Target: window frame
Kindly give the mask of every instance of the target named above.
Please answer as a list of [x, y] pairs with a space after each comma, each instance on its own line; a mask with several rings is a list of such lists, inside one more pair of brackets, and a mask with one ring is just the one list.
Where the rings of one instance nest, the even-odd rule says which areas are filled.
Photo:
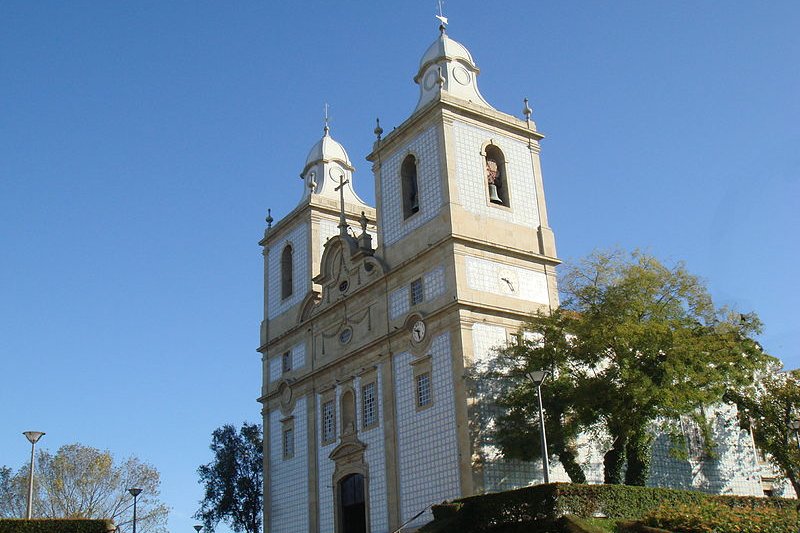
[[283, 301], [291, 297], [293, 293], [294, 257], [292, 243], [287, 243], [284, 247], [281, 254], [280, 262], [281, 300]]
[[[409, 285], [409, 295], [410, 307], [421, 303], [425, 301], [425, 288], [423, 278], [419, 277], [411, 281]], [[415, 283], [419, 288], [419, 300], [415, 300], [414, 292]]]
[[281, 368], [282, 374], [287, 374], [293, 370], [293, 361], [292, 352], [293, 351], [289, 350], [282, 353], [281, 358]]
[[[327, 397], [322, 400], [320, 411], [320, 427], [321, 431], [320, 438], [322, 446], [330, 444], [336, 441], [337, 430], [336, 411], [336, 400], [332, 397]], [[326, 408], [330, 407], [330, 434], [326, 430]]]
[[[415, 360], [410, 363], [413, 369], [412, 374], [412, 382], [414, 403], [416, 411], [419, 412], [431, 408], [435, 402], [435, 396], [432, 367], [432, 359], [431, 355], [426, 355]], [[428, 384], [428, 403], [420, 404], [419, 382], [422, 376], [427, 376]]]
[[282, 421], [281, 440], [281, 454], [282, 460], [290, 460], [294, 458], [296, 449], [294, 419], [290, 418]]
[[[403, 159], [400, 166], [401, 208], [404, 221], [412, 217], [420, 211], [420, 196], [419, 181], [418, 158], [414, 153], [409, 152]], [[406, 162], [410, 162], [413, 167], [413, 174], [407, 173], [408, 166]], [[416, 199], [416, 206], [413, 205]]]
[[[487, 204], [493, 207], [511, 210], [511, 192], [510, 181], [508, 177], [508, 168], [507, 159], [502, 149], [492, 141], [485, 143], [481, 151], [483, 171], [484, 188]], [[489, 190], [489, 185], [485, 175], [487, 163], [490, 158], [497, 163], [500, 176], [500, 187], [498, 187], [498, 197], [501, 199], [502, 203], [491, 202]]]
[[[361, 392], [361, 422], [363, 430], [368, 430], [378, 426], [379, 424], [379, 391], [376, 376], [372, 376], [367, 379], [362, 379], [360, 386]], [[367, 420], [367, 399], [366, 392], [370, 386], [372, 389], [372, 409], [371, 407], [372, 416], [371, 420]]]

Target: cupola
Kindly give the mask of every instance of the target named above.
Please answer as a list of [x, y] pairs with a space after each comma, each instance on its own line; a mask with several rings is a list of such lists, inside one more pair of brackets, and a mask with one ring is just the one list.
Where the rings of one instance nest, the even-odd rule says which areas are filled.
[[352, 185], [354, 168], [344, 147], [330, 135], [330, 129], [326, 122], [323, 136], [310, 150], [300, 176], [304, 181], [304, 191], [301, 201], [305, 201], [313, 194], [323, 196], [339, 202], [339, 193], [335, 190], [344, 180], [344, 201], [351, 203], [365, 204], [355, 192]]
[[464, 46], [447, 35], [445, 28], [441, 26], [439, 36], [428, 48], [422, 56], [418, 72], [414, 80], [420, 87], [420, 97], [415, 111], [421, 108], [432, 100], [436, 99], [443, 93], [491, 108], [492, 107], [483, 97], [478, 90], [477, 79], [479, 71], [469, 51]]

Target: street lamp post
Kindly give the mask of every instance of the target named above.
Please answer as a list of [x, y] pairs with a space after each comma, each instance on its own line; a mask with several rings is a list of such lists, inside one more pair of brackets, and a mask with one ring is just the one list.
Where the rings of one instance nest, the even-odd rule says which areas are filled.
[[543, 473], [544, 483], [549, 483], [549, 463], [547, 449], [546, 432], [544, 422], [544, 413], [542, 399], [541, 386], [548, 374], [548, 371], [538, 370], [527, 373], [528, 378], [533, 382], [537, 390], [539, 416], [540, 422], [541, 449], [543, 468]]
[[142, 488], [131, 488], [127, 491], [134, 497], [133, 520], [133, 533], [136, 533], [137, 511], [137, 501], [138, 495], [142, 492]]
[[32, 517], [33, 484], [34, 473], [35, 445], [41, 437], [45, 435], [45, 432], [33, 431], [25, 431], [24, 434], [31, 444], [31, 454], [28, 485], [28, 496], [26, 517], [29, 521]]
[[800, 419], [795, 419], [789, 422], [789, 428], [793, 430], [799, 449], [800, 447]]

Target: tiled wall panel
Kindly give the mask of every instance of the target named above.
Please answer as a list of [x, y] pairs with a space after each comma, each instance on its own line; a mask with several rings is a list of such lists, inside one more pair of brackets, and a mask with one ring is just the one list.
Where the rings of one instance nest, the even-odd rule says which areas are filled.
[[[432, 126], [384, 161], [381, 167], [381, 187], [382, 207], [379, 211], [381, 219], [379, 225], [383, 232], [385, 246], [389, 246], [406, 236], [412, 231], [437, 215], [442, 205], [440, 149], [438, 128]], [[417, 162], [419, 211], [405, 220], [403, 215], [400, 170], [402, 162], [409, 153], [415, 154]]]
[[[456, 178], [458, 187], [458, 201], [469, 211], [475, 214], [534, 228], [540, 225], [536, 194], [533, 164], [530, 151], [525, 143], [504, 136], [496, 132], [457, 121], [453, 125], [455, 144]], [[491, 140], [502, 150], [506, 160], [506, 178], [510, 185], [509, 193], [510, 209], [502, 208], [487, 204], [485, 168], [485, 160], [481, 152], [483, 145]]]
[[[394, 365], [397, 421], [397, 434], [400, 488], [401, 521], [406, 521], [431, 504], [458, 497], [460, 493], [457, 439], [454, 411], [455, 404], [449, 333], [445, 333], [433, 339], [430, 350], [432, 357], [432, 375], [434, 403], [431, 407], [417, 411], [415, 396], [412, 361], [414, 357], [409, 353], [402, 353], [395, 356]], [[411, 524], [418, 526], [433, 519], [429, 510]]]
[[466, 274], [468, 286], [472, 289], [510, 297], [541, 304], [549, 304], [549, 296], [547, 278], [544, 273], [475, 257], [467, 256], [465, 260]]
[[271, 511], [269, 518], [270, 533], [294, 533], [300, 531], [308, 531], [309, 526], [308, 487], [307, 430], [306, 397], [297, 398], [293, 412], [294, 422], [295, 454], [292, 459], [284, 459], [282, 453], [283, 415], [279, 409], [269, 413], [270, 429], [270, 475]]
[[[307, 223], [300, 223], [286, 234], [284, 238], [270, 245], [268, 260], [268, 319], [273, 319], [301, 301], [305, 297], [310, 286], [310, 277], [308, 255], [308, 248], [309, 228]], [[293, 252], [293, 293], [286, 299], [281, 299], [281, 256], [286, 244], [291, 244]]]

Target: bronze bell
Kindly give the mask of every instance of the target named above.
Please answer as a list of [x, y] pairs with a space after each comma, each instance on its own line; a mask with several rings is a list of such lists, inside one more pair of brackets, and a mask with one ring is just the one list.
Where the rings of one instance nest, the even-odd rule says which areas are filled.
[[501, 204], [503, 203], [502, 199], [498, 196], [497, 187], [495, 184], [489, 184], [488, 186], [489, 190], [490, 200], [493, 203]]

